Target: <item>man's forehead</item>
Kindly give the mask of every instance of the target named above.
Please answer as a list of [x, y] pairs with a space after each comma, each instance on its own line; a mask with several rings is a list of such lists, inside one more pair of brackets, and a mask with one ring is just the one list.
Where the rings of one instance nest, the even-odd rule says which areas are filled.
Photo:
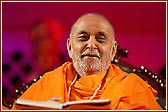
[[74, 33], [78, 33], [82, 30], [84, 31], [88, 31], [88, 30], [90, 31], [97, 28], [97, 32], [109, 32], [107, 33], [114, 36], [114, 32], [113, 28], [111, 24], [104, 16], [97, 14], [87, 13], [89, 14], [86, 14], [77, 19], [77, 20], [73, 25], [71, 29], [70, 38], [73, 34]]
[[73, 30], [77, 30], [81, 29], [86, 30], [91, 30], [95, 29], [100, 30], [104, 29], [105, 31], [105, 29], [108, 30], [112, 30], [111, 24], [106, 20], [104, 18], [97, 16], [99, 17], [95, 16], [87, 16], [85, 17], [84, 17], [78, 20], [74, 25], [74, 26]]

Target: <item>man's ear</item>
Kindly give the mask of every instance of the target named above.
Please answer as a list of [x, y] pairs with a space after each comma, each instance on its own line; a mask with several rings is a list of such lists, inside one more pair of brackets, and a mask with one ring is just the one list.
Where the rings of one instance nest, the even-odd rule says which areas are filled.
[[113, 42], [112, 51], [112, 56], [111, 63], [113, 61], [117, 51], [117, 47], [118, 45], [117, 41], [115, 41]]
[[67, 40], [67, 48], [70, 59], [72, 56], [72, 51], [71, 46], [72, 48], [71, 43], [71, 39], [69, 37]]

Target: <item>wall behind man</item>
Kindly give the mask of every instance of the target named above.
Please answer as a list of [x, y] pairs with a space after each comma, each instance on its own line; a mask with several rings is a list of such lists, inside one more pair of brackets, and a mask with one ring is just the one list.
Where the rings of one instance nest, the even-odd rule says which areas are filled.
[[[81, 15], [90, 12], [97, 12], [104, 15], [110, 20], [113, 25], [115, 29], [116, 37], [120, 47], [129, 49], [129, 54], [127, 59], [124, 60], [138, 67], [142, 65], [147, 67], [154, 72], [159, 73], [161, 68], [166, 65], [166, 2], [3, 2], [2, 5], [2, 64], [4, 65], [3, 72], [3, 85], [17, 84], [16, 82], [22, 81], [26, 83], [26, 78], [30, 76], [36, 68], [33, 64], [32, 60], [31, 53], [32, 48], [29, 40], [28, 29], [32, 23], [40, 19], [53, 18], [57, 19], [64, 26], [65, 32], [62, 43], [62, 48], [65, 53], [67, 57], [66, 44], [66, 38], [68, 37], [71, 26], [76, 19]], [[21, 56], [20, 61], [16, 61], [12, 56], [13, 53], [17, 53], [14, 55], [18, 55], [17, 52], [21, 52]], [[26, 64], [27, 66], [25, 67], [28, 72], [25, 72], [23, 68]], [[3, 91], [9, 91], [8, 88]]]
[[[29, 35], [26, 35], [28, 27], [35, 21], [39, 19], [53, 17], [60, 21], [63, 24], [66, 31], [66, 37], [69, 33], [70, 27], [76, 19], [82, 14], [89, 12], [97, 12], [102, 14], [106, 16], [110, 20], [113, 25], [115, 29], [117, 39], [121, 47], [125, 47], [129, 49], [130, 55], [129, 53], [128, 61], [138, 66], [145, 65], [157, 73], [161, 65], [165, 64], [166, 58], [166, 4], [162, 2], [163, 3], [153, 2], [120, 2], [122, 3], [110, 2], [106, 3], [98, 2], [91, 3], [85, 2], [64, 2], [66, 3], [58, 2], [28, 2], [17, 2], [13, 3], [9, 2], [10, 3], [2, 3], [3, 7], [2, 6], [3, 31], [14, 32], [17, 30], [18, 34], [19, 35], [13, 34], [9, 38], [15, 38], [15, 40], [20, 41], [24, 40]], [[15, 45], [17, 41], [13, 41], [11, 44]], [[4, 36], [3, 39], [5, 42], [6, 36]], [[4, 50], [6, 47], [4, 44]]]

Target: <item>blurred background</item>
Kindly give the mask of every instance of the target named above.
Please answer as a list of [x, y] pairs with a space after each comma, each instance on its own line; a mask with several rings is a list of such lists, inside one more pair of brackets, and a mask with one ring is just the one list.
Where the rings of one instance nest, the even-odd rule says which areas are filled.
[[2, 2], [2, 35], [1, 39], [2, 49], [2, 93], [3, 101], [9, 102], [13, 102], [13, 98], [15, 97], [15, 89], [20, 89], [21, 83], [30, 83], [30, 81], [46, 72], [55, 68], [65, 62], [70, 60], [66, 48], [66, 40], [69, 36], [70, 29], [72, 25], [77, 18], [83, 14], [90, 12], [96, 12], [102, 14], [109, 19], [115, 29], [116, 37], [120, 47], [128, 49], [129, 53], [128, 58], [122, 59], [138, 67], [143, 65], [151, 70], [156, 73], [166, 77], [166, 2]]

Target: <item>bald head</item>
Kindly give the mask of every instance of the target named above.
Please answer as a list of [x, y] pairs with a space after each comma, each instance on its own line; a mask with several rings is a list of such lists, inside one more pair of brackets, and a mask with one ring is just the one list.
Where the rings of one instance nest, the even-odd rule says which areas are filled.
[[85, 14], [78, 18], [76, 22], [75, 22], [71, 28], [70, 36], [71, 38], [74, 32], [78, 28], [79, 24], [82, 24], [86, 22], [90, 23], [90, 21], [97, 22], [96, 24], [106, 24], [104, 26], [108, 27], [109, 30], [111, 34], [113, 39], [115, 40], [115, 35], [113, 27], [109, 21], [108, 22], [107, 18], [100, 14], [96, 13], [89, 13]]

